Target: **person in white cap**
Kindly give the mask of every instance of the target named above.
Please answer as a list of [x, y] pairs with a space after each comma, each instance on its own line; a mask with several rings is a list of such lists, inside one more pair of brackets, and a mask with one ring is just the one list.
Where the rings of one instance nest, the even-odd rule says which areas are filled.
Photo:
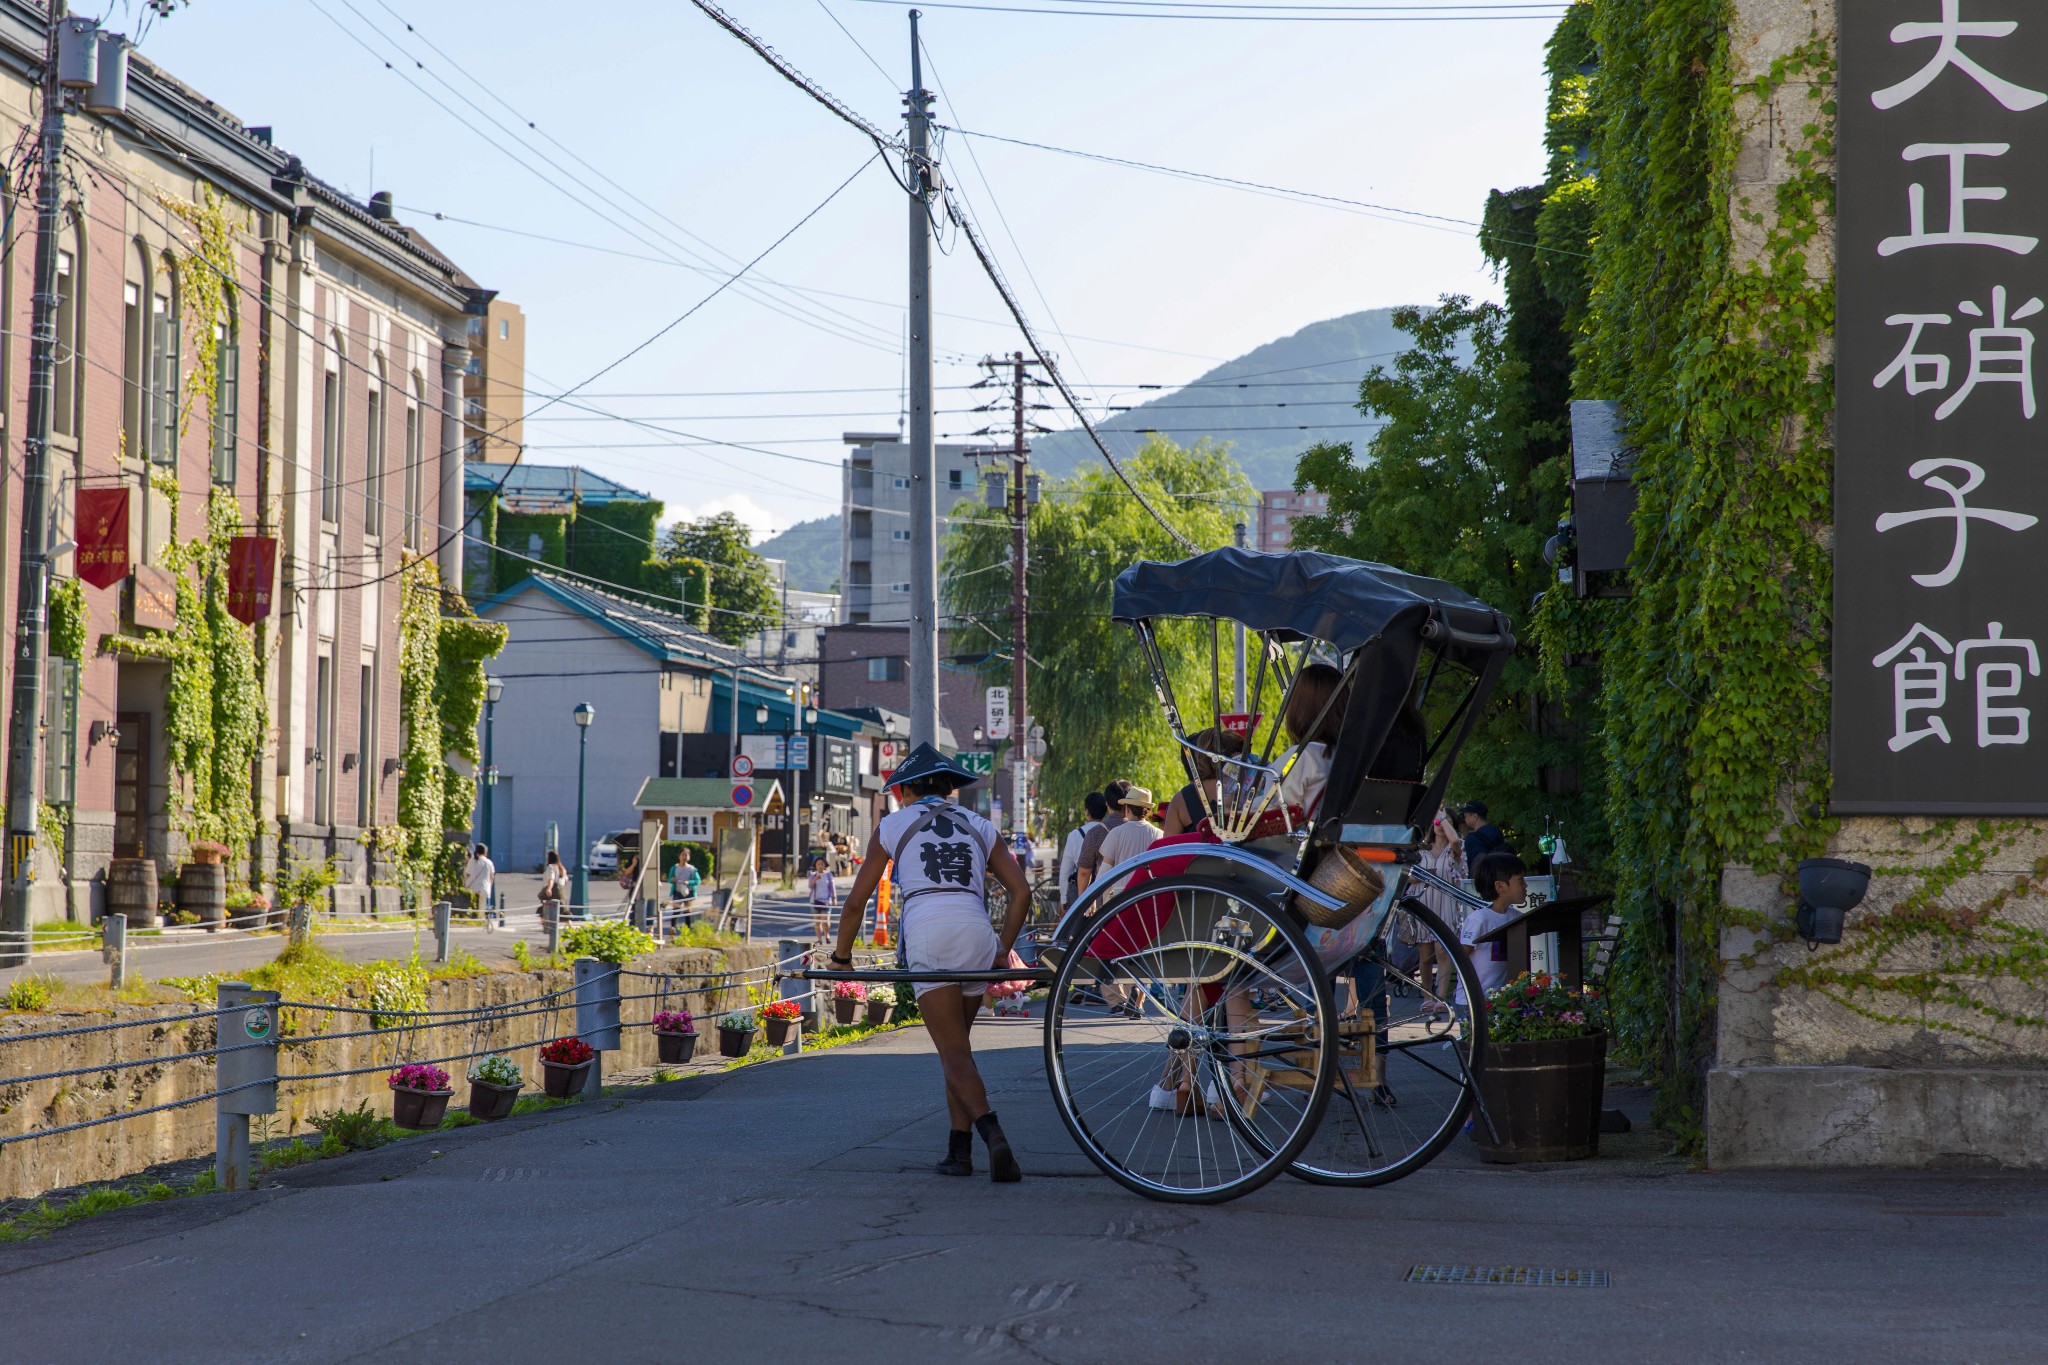
[[[1005, 968], [1030, 906], [1029, 884], [1012, 851], [989, 820], [948, 800], [954, 791], [977, 780], [977, 776], [920, 743], [890, 777], [903, 807], [880, 820], [840, 917], [832, 966], [847, 968], [868, 901], [893, 859], [901, 961], [907, 970], [939, 973], [988, 971]], [[972, 1175], [973, 1136], [978, 1131], [987, 1147], [991, 1180], [1003, 1182], [1020, 1180], [1022, 1172], [989, 1101], [971, 1051], [970, 1028], [985, 996], [985, 982], [913, 981], [921, 1017], [942, 1061], [950, 1126], [948, 1156], [935, 1168], [944, 1175]], [[1009, 897], [1000, 933], [991, 924], [985, 893], [991, 875]]]

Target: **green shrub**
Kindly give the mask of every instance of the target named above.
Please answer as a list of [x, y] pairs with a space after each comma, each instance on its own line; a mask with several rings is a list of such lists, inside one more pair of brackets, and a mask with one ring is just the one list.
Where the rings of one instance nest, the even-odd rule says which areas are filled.
[[569, 931], [562, 939], [563, 953], [570, 957], [590, 957], [612, 965], [621, 965], [635, 957], [653, 951], [658, 945], [652, 937], [622, 920], [613, 920], [579, 925]]
[[41, 976], [25, 976], [8, 985], [4, 1000], [5, 1009], [17, 1011], [41, 1011], [49, 1006], [54, 996], [55, 982], [52, 978]]
[[387, 1143], [399, 1136], [390, 1122], [383, 1117], [370, 1111], [367, 1100], [363, 1100], [353, 1109], [339, 1110], [311, 1117], [310, 1124], [324, 1135], [323, 1149], [331, 1142], [344, 1151], [368, 1151]]

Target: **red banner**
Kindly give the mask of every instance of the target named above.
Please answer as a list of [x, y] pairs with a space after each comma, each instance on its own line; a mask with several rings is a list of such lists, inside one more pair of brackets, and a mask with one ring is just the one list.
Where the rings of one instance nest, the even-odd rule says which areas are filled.
[[277, 540], [269, 536], [238, 536], [231, 539], [228, 554], [228, 611], [238, 620], [250, 625], [270, 615], [275, 578]]
[[77, 490], [75, 516], [77, 550], [74, 556], [77, 578], [102, 590], [120, 581], [129, 573], [129, 520], [130, 488], [123, 487], [82, 487]]

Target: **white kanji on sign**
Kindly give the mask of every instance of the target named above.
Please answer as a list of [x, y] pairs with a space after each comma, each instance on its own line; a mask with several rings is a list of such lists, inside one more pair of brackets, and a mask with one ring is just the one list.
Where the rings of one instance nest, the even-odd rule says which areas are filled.
[[[1899, 642], [1873, 659], [1873, 667], [1893, 667], [1894, 732], [1887, 745], [1894, 754], [1930, 736], [1949, 744], [1950, 734], [1938, 712], [1947, 704], [1947, 664], [1929, 659], [1926, 651], [1930, 644], [1944, 654], [1953, 654], [1953, 648], [1942, 635], [1917, 622]], [[1927, 715], [1926, 723], [1915, 728], [1914, 719], [1920, 712]], [[1926, 644], [1918, 642], [1924, 635]]]
[[[2040, 520], [2033, 515], [1969, 507], [1964, 498], [1985, 482], [1985, 470], [1975, 463], [1957, 459], [1939, 458], [1916, 461], [1908, 470], [1909, 476], [1949, 496], [1952, 506], [1880, 515], [1874, 525], [1879, 534], [1901, 526], [1929, 520], [1953, 519], [1954, 539], [1952, 552], [1945, 566], [1937, 572], [1912, 574], [1913, 581], [1924, 587], [1943, 587], [1955, 582], [1964, 564], [1968, 546], [1969, 520], [1982, 520], [2015, 532], [2031, 528]], [[1963, 477], [1959, 484], [1941, 476], [1942, 470], [1960, 471]]]
[[2009, 111], [2020, 112], [2048, 102], [2048, 95], [2016, 85], [1988, 71], [1960, 49], [1961, 39], [1994, 39], [2008, 37], [2019, 27], [2014, 20], [1982, 20], [1966, 23], [1961, 16], [1961, 0], [1940, 0], [1941, 19], [1930, 22], [1908, 22], [1895, 25], [1889, 39], [1897, 45], [1938, 39], [1936, 51], [1919, 71], [1901, 82], [1872, 94], [1873, 106], [1889, 110], [1921, 93], [1945, 70], [1952, 66], [1972, 79]]
[[1989, 622], [1985, 638], [1958, 641], [1954, 654], [1954, 677], [1963, 681], [1972, 651], [1980, 655], [1976, 666], [1977, 746], [2026, 745], [2030, 736], [2030, 708], [1993, 704], [2018, 696], [2021, 688], [2021, 663], [2016, 659], [1985, 660], [1981, 655], [1993, 652], [2015, 652], [2024, 658], [2026, 676], [2040, 676], [2040, 656], [2033, 640], [2004, 637], [2002, 622]]
[[1966, 205], [1973, 201], [1999, 202], [2008, 196], [2004, 186], [1967, 185], [1967, 161], [1971, 156], [2000, 157], [2010, 150], [2010, 143], [1913, 143], [1904, 148], [1901, 158], [1907, 162], [1943, 156], [1948, 160], [1948, 208], [1946, 230], [1932, 233], [1926, 229], [1926, 187], [1917, 181], [1908, 187], [1908, 233], [1883, 238], [1878, 247], [1878, 255], [1887, 257], [1909, 249], [1939, 246], [1990, 246], [2023, 255], [2033, 252], [2040, 239], [2031, 236], [1970, 231], [1966, 224]]
[[[2043, 312], [2044, 302], [2038, 297], [2031, 297], [2007, 315], [2007, 292], [2003, 285], [1992, 287], [1989, 326], [1972, 327], [1968, 334], [1969, 366], [1963, 381], [1934, 412], [1935, 420], [1945, 420], [1961, 407], [1980, 384], [2009, 383], [2019, 387], [2021, 414], [2030, 420], [2037, 411], [2031, 360], [2035, 338], [2032, 329], [2015, 325]], [[1873, 387], [1882, 388], [1901, 375], [1908, 395], [1944, 390], [1948, 385], [1952, 365], [1946, 355], [1918, 350], [1921, 338], [1929, 327], [1951, 325], [1951, 314], [1902, 314], [1887, 316], [1886, 325], [1910, 327], [1905, 343], [1888, 366], [1873, 378]], [[1958, 312], [1974, 318], [1986, 317], [1984, 306], [1966, 299], [1957, 305]]]
[[1930, 325], [1948, 325], [1953, 321], [1950, 314], [1895, 314], [1886, 318], [1886, 326], [1910, 325], [1911, 329], [1904, 345], [1891, 364], [1873, 379], [1873, 388], [1884, 388], [1892, 379], [1904, 375], [1906, 392], [1910, 395], [1947, 388], [1951, 360], [1944, 354], [1918, 352], [1917, 345], [1926, 327]]

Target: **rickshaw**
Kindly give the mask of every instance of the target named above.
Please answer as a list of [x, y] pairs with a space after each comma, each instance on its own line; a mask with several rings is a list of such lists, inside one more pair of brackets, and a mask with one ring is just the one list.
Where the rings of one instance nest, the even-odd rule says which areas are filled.
[[[1428, 887], [1476, 907], [1482, 902], [1419, 865], [1419, 845], [1441, 802], [1458, 752], [1479, 719], [1515, 642], [1508, 618], [1454, 586], [1379, 564], [1308, 552], [1273, 554], [1230, 549], [1129, 567], [1115, 582], [1112, 617], [1131, 626], [1191, 780], [1215, 780], [1210, 816], [1195, 839], [1162, 842], [1087, 887], [1038, 951], [1038, 980], [1048, 986], [1043, 1056], [1055, 1103], [1076, 1144], [1111, 1179], [1154, 1200], [1214, 1204], [1255, 1190], [1284, 1171], [1316, 1184], [1373, 1187], [1423, 1167], [1483, 1113], [1475, 1079], [1485, 1063], [1483, 992], [1454, 934], [1414, 893]], [[1281, 722], [1306, 667], [1320, 662], [1342, 671], [1322, 718], [1339, 717], [1323, 794], [1314, 812], [1298, 813], [1281, 802], [1285, 775], [1301, 753], [1290, 747]], [[1422, 981], [1393, 948], [1397, 914], [1451, 966], [1462, 990]], [[1208, 655], [1208, 697], [1177, 696], [1165, 651], [1193, 644]], [[1240, 710], [1236, 649], [1223, 643], [1225, 622], [1244, 627], [1248, 690]], [[907, 972], [811, 972], [813, 979], [908, 980]], [[943, 974], [962, 981], [1016, 977], [1014, 971]], [[1187, 724], [1205, 708], [1210, 725]]]

